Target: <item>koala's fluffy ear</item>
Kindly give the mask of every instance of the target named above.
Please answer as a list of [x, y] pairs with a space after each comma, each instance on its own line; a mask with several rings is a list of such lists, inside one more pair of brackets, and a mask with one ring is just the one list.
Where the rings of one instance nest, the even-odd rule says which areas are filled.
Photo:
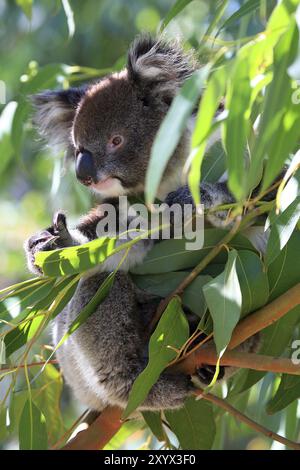
[[177, 41], [169, 42], [160, 39], [156, 40], [148, 36], [141, 36], [136, 39], [129, 50], [127, 67], [129, 78], [131, 79], [148, 94], [159, 96], [160, 94], [163, 99], [167, 98], [172, 99], [176, 94], [183, 83], [193, 72], [197, 67], [196, 63], [191, 54], [184, 52]]
[[34, 112], [33, 121], [40, 134], [48, 144], [52, 148], [68, 150], [71, 144], [70, 135], [71, 129], [77, 106], [86, 92], [86, 87], [81, 87], [77, 88], [71, 88], [67, 90], [61, 90], [55, 91], [47, 90], [38, 94], [31, 96], [31, 100], [34, 108]]

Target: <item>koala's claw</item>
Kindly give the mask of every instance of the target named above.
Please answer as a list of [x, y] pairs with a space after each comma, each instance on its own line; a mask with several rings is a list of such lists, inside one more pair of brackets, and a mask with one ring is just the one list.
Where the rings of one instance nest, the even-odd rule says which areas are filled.
[[[202, 365], [202, 367], [200, 367], [196, 370], [196, 374], [200, 380], [200, 381], [206, 385], [210, 384], [214, 376], [216, 371], [216, 367], [213, 365]], [[217, 380], [221, 380], [224, 376], [225, 375], [225, 371], [223, 366], [220, 366], [220, 368]]]
[[37, 233], [32, 236], [26, 241], [24, 246], [27, 257], [28, 265], [29, 269], [33, 272], [37, 274], [42, 274], [42, 273], [39, 267], [35, 265], [35, 253], [42, 251], [51, 251], [56, 249], [65, 247], [70, 245], [71, 236], [67, 228], [66, 217], [63, 213], [57, 212], [54, 216], [52, 226]]

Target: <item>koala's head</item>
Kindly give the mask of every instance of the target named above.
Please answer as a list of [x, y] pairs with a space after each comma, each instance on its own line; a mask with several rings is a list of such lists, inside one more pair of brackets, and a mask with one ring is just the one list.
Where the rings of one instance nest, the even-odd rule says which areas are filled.
[[148, 37], [141, 37], [134, 42], [128, 53], [127, 67], [119, 73], [114, 73], [88, 86], [58, 91], [47, 91], [34, 96], [33, 101], [36, 109], [35, 120], [41, 134], [52, 147], [59, 146], [67, 150], [67, 155], [74, 155], [76, 174], [79, 181], [99, 193], [104, 197], [114, 197], [124, 194], [136, 194], [143, 191], [146, 171], [153, 142], [160, 125], [180, 87], [196, 68], [190, 56], [184, 53], [177, 44], [166, 43], [160, 40], [154, 40]]

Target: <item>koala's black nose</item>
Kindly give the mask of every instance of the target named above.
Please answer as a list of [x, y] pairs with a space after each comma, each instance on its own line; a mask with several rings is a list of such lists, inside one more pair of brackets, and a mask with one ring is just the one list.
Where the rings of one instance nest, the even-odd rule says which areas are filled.
[[93, 180], [96, 176], [96, 169], [92, 155], [90, 152], [85, 150], [85, 151], [80, 152], [77, 157], [76, 160], [75, 166], [76, 176], [83, 184], [87, 185], [91, 184]]

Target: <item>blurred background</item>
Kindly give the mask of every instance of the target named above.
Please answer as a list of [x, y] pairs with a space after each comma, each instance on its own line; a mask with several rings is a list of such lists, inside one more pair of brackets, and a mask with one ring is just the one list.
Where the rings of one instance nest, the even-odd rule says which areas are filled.
[[[79, 216], [91, 207], [93, 200], [87, 189], [76, 183], [72, 166], [65, 167], [63, 155], [53, 155], [38, 138], [31, 124], [28, 96], [42, 89], [75, 86], [87, 80], [92, 80], [110, 71], [120, 69], [124, 65], [129, 44], [138, 33], [145, 31], [155, 33], [175, 0], [73, 0], [69, 2], [58, 0], [25, 1], [17, 0], [0, 0], [0, 73], [2, 101], [0, 110], [0, 288], [30, 277], [26, 267], [23, 252], [23, 241], [37, 230], [47, 226], [56, 210], [63, 209], [67, 212], [70, 222], [75, 222]], [[200, 45], [203, 34], [212, 34], [207, 29], [211, 23], [221, 2], [194, 0], [167, 27], [165, 32], [169, 37], [182, 36], [186, 48]], [[202, 61], [224, 42], [255, 34], [264, 29], [267, 8], [272, 8], [274, 1], [262, 2], [263, 7], [247, 21], [238, 21], [222, 32], [215, 41], [208, 41], [200, 53]], [[247, 428], [229, 418], [224, 425], [226, 429], [225, 448], [269, 448], [269, 443], [262, 437], [257, 437]], [[65, 390], [62, 402], [65, 427], [72, 423], [79, 415], [81, 411]], [[140, 430], [122, 445], [126, 448], [151, 447], [158, 445], [144, 431]], [[228, 17], [244, 3], [233, 0], [228, 2], [223, 17]], [[275, 427], [268, 420], [280, 420], [280, 415], [266, 418], [265, 426]], [[257, 409], [252, 414], [258, 418], [262, 410]], [[8, 442], [4, 446], [14, 448], [15, 442]], [[124, 442], [125, 434], [118, 438], [120, 443]], [[19, 313], [11, 309], [10, 313], [13, 317]], [[259, 393], [259, 386], [254, 393]]]

